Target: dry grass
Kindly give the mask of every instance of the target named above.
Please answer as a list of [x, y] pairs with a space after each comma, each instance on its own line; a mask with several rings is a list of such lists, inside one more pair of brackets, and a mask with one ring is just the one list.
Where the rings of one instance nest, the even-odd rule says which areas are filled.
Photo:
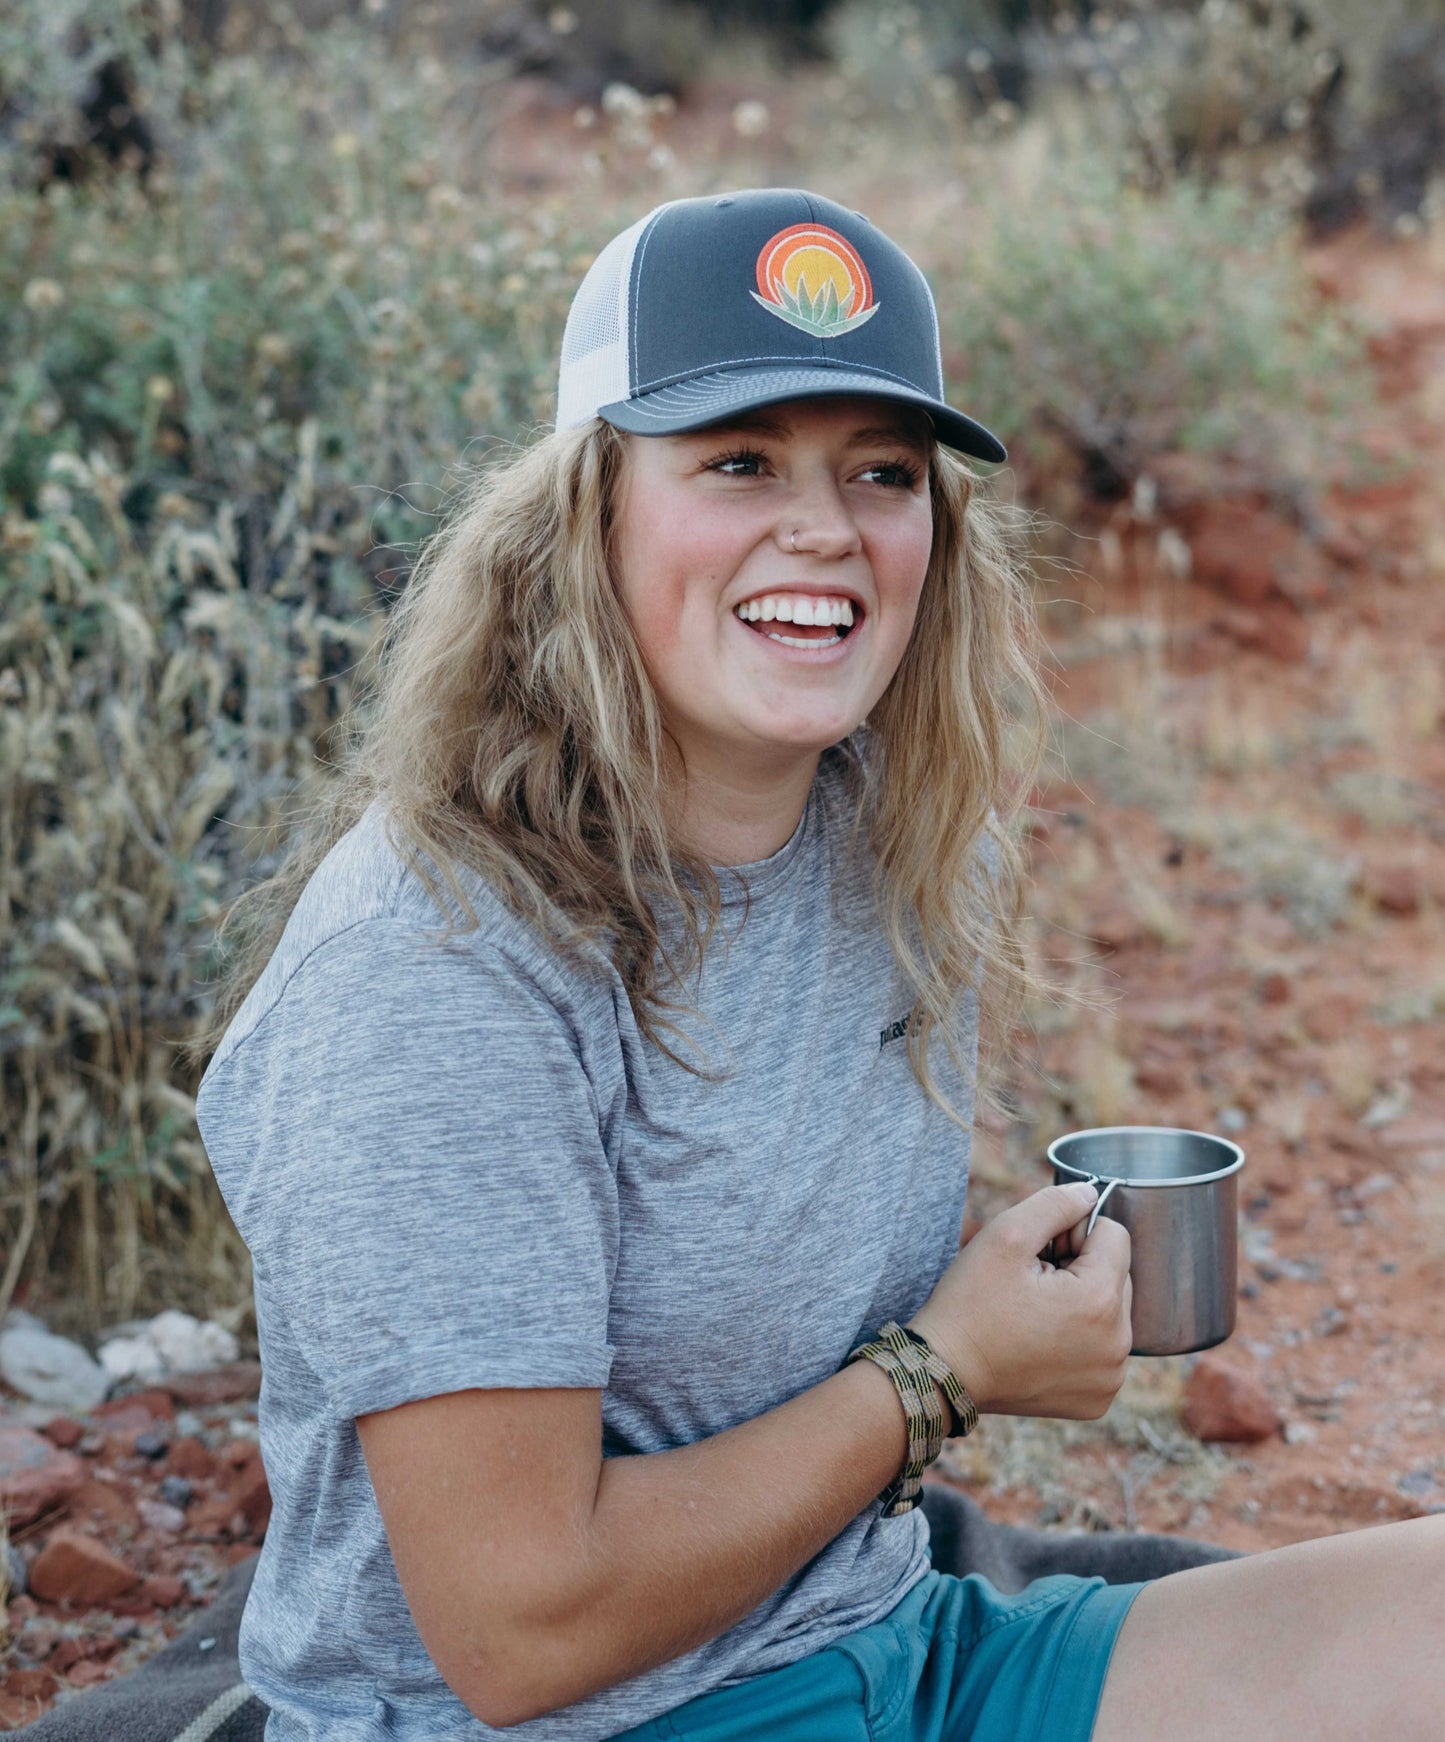
[[[1181, 1358], [1131, 1360], [1124, 1386], [1106, 1416], [1096, 1423], [1002, 1416], [987, 1416], [968, 1440], [946, 1443], [940, 1462], [943, 1472], [976, 1487], [1032, 1491], [1040, 1502], [1040, 1521], [1072, 1528], [1138, 1529], [1137, 1505], [1145, 1490], [1158, 1479], [1166, 1479], [1172, 1499], [1185, 1504], [1208, 1502], [1232, 1466], [1226, 1454], [1180, 1431], [1179, 1411], [1187, 1362]], [[1096, 1464], [1072, 1454], [1094, 1451]]]

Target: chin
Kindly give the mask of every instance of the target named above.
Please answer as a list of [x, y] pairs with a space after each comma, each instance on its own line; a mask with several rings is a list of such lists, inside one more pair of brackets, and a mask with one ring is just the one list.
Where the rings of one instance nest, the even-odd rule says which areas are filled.
[[846, 738], [859, 722], [841, 718], [833, 723], [810, 722], [785, 725], [776, 722], [758, 727], [758, 736], [770, 745], [780, 750], [817, 754]]

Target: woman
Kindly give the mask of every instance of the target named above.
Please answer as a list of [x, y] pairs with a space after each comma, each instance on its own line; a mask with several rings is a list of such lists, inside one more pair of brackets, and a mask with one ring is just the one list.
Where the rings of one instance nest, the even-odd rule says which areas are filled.
[[[997, 1037], [1024, 983], [1008, 822], [1028, 769], [1010, 770], [1008, 696], [1038, 696], [1026, 655], [1026, 597], [996, 520], [956, 452], [1000, 460], [996, 438], [944, 402], [932, 296], [913, 263], [859, 214], [796, 190], [759, 190], [662, 206], [603, 250], [576, 296], [563, 344], [557, 431], [487, 478], [427, 551], [389, 626], [375, 699], [331, 800], [281, 876], [265, 887], [197, 1110], [218, 1179], [254, 1258], [263, 1370], [262, 1441], [275, 1509], [242, 1629], [242, 1671], [272, 1712], [267, 1738], [684, 1737], [1188, 1738], [1427, 1734], [1426, 1645], [1441, 1620], [1438, 1525], [1397, 1527], [1133, 1586], [1049, 1578], [1015, 1598], [931, 1571], [917, 1475], [976, 1409], [1077, 1417], [1102, 1415], [1121, 1383], [1129, 1340], [1128, 1236], [1105, 1219], [1060, 1269], [1035, 1256], [1081, 1223], [1090, 1193], [1050, 1187], [1000, 1216], [958, 1254], [979, 1030]], [[1422, 1613], [1395, 1614], [1390, 1587], [1413, 1578]]]

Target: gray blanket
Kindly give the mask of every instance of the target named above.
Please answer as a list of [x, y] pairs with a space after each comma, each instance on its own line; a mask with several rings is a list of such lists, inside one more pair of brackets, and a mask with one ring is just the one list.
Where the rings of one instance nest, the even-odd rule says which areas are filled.
[[[70, 1698], [18, 1733], [34, 1742], [262, 1742], [267, 1709], [241, 1678], [237, 1654], [238, 1627], [255, 1566], [255, 1557], [234, 1569], [200, 1622], [130, 1675], [114, 1683]], [[1231, 1557], [1231, 1551], [1189, 1540], [1145, 1534], [1046, 1531], [991, 1523], [972, 1500], [939, 1482], [925, 1483], [924, 1505], [930, 1522], [933, 1565], [953, 1574], [981, 1573], [1003, 1592], [1017, 1592], [1033, 1579], [1056, 1573], [1103, 1576], [1109, 1583], [1128, 1583]]]

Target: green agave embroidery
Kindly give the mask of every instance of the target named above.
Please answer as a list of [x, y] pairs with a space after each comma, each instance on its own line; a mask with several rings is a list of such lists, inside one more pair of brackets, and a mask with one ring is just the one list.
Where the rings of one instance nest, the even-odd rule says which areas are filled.
[[855, 293], [850, 290], [846, 299], [840, 303], [836, 286], [831, 277], [815, 296], [810, 296], [805, 282], [800, 276], [798, 296], [793, 295], [780, 277], [773, 280], [776, 301], [764, 297], [755, 291], [749, 292], [759, 304], [779, 318], [805, 331], [824, 338], [834, 337], [859, 328], [876, 314], [880, 305], [875, 303], [856, 315], [850, 315]]

